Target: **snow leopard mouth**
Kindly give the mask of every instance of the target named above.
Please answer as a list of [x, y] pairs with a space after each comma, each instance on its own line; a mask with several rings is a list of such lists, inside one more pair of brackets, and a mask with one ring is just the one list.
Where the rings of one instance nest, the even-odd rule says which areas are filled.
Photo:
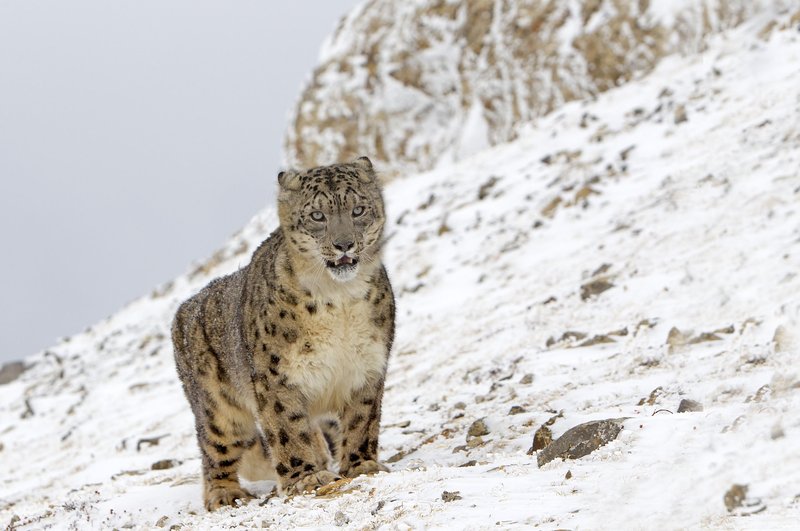
[[346, 270], [355, 267], [358, 263], [358, 259], [345, 255], [333, 261], [329, 260], [326, 260], [326, 265], [329, 269], [336, 270]]
[[358, 259], [345, 255], [335, 260], [326, 260], [327, 271], [334, 280], [341, 282], [347, 282], [356, 277], [358, 271], [359, 263]]

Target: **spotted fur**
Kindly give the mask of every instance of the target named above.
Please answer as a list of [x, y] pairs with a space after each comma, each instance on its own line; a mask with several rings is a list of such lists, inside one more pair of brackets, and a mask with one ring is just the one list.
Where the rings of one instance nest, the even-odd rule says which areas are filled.
[[256, 250], [249, 265], [231, 275], [215, 280], [179, 308], [173, 324], [173, 339], [177, 369], [194, 416], [202, 460], [205, 505], [209, 511], [251, 497], [239, 484], [239, 476], [249, 479], [275, 478], [283, 494], [313, 489], [336, 479], [338, 474], [350, 476], [388, 469], [378, 461], [378, 436], [385, 372], [394, 333], [394, 296], [379, 255], [385, 218], [382, 196], [370, 161], [364, 157], [353, 162], [279, 174], [278, 204], [280, 227]]

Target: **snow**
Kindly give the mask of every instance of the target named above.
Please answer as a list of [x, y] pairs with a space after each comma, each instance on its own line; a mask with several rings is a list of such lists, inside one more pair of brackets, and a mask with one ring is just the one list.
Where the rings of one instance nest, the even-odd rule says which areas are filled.
[[[757, 36], [763, 25], [752, 23], [714, 37], [703, 54], [668, 58], [647, 76], [587, 101], [575, 101], [528, 125], [516, 141], [481, 150], [458, 162], [392, 182], [385, 190], [390, 220], [385, 260], [398, 298], [397, 338], [386, 383], [380, 453], [393, 472], [359, 478], [326, 496], [269, 497], [272, 482], [246, 485], [261, 496], [246, 506], [207, 514], [202, 508], [192, 417], [175, 374], [168, 326], [178, 304], [214, 277], [241, 267], [277, 222], [273, 209], [265, 209], [211, 260], [83, 332], [26, 361], [35, 365], [17, 380], [0, 388], [0, 523], [22, 529], [149, 528], [178, 525], [191, 529], [286, 527], [309, 528], [555, 528], [588, 529], [714, 528], [791, 529], [800, 517], [800, 328], [800, 35], [795, 28], [776, 29], [766, 41]], [[539, 468], [529, 450], [536, 428], [559, 412], [553, 436], [589, 420], [625, 417], [625, 427], [617, 439], [577, 461], [555, 460]], [[748, 484], [748, 506], [728, 513], [722, 497], [733, 484]], [[477, 419], [485, 419], [490, 433], [470, 446], [466, 430]], [[614, 286], [583, 300], [580, 287], [600, 277]], [[614, 341], [587, 346], [561, 336], [569, 330]], [[702, 412], [676, 413], [683, 397], [701, 402]], [[174, 468], [151, 470], [151, 464], [168, 458], [178, 461]], [[673, 327], [689, 341], [667, 345]], [[442, 491], [459, 492], [460, 499], [444, 502]], [[688, 120], [676, 123], [676, 110], [683, 106]], [[714, 333], [715, 341], [691, 342], [705, 333]]]

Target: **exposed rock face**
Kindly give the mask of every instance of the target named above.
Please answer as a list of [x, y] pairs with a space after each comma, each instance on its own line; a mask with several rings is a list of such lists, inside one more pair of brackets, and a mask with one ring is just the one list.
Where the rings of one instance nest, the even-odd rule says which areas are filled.
[[759, 11], [786, 5], [789, 0], [687, 0], [679, 2], [655, 2], [648, 0], [580, 0], [572, 3], [553, 0], [421, 0], [413, 2], [369, 0], [345, 17], [322, 51], [320, 64], [300, 97], [285, 139], [286, 163], [300, 167], [316, 166], [368, 154], [389, 177], [401, 172], [430, 169], [443, 160], [458, 160], [484, 147], [514, 139], [523, 125], [568, 101], [588, 97], [607, 90], [653, 68], [665, 54], [702, 50], [705, 35], [740, 24]]

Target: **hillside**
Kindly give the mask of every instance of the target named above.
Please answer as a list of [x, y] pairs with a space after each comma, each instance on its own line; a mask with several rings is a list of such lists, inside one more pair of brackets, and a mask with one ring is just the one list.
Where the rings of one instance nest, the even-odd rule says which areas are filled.
[[[96, 325], [26, 360], [32, 367], [0, 390], [0, 524], [16, 529], [285, 528], [447, 528], [789, 528], [800, 519], [800, 332], [800, 21], [785, 15], [754, 19], [709, 38], [702, 53], [665, 57], [646, 75], [589, 99], [568, 103], [520, 128], [515, 140], [482, 149], [458, 162], [393, 181], [384, 189], [391, 219], [385, 260], [398, 297], [397, 339], [387, 378], [380, 453], [393, 472], [355, 480], [326, 496], [270, 497], [271, 482], [249, 485], [262, 496], [245, 507], [206, 514], [202, 508], [193, 420], [176, 377], [169, 338], [169, 323], [179, 303], [214, 277], [237, 269], [277, 224], [273, 208], [267, 207], [210, 259]], [[584, 421], [624, 418], [618, 437], [580, 460], [556, 459], [539, 467], [531, 448], [535, 433], [546, 422], [554, 438]], [[676, 412], [683, 398], [700, 403], [702, 411]]]
[[691, 54], [704, 49], [709, 36], [762, 16], [766, 26], [772, 14], [798, 5], [790, 0], [579, 0], [568, 2], [549, 0], [419, 0], [412, 2], [370, 0], [345, 17], [322, 49], [320, 62], [300, 96], [284, 144], [288, 164], [308, 168], [370, 153], [388, 177], [432, 169], [442, 162], [462, 160], [480, 149], [516, 139], [525, 125], [567, 102], [592, 97], [651, 71], [665, 57], [675, 53]]

